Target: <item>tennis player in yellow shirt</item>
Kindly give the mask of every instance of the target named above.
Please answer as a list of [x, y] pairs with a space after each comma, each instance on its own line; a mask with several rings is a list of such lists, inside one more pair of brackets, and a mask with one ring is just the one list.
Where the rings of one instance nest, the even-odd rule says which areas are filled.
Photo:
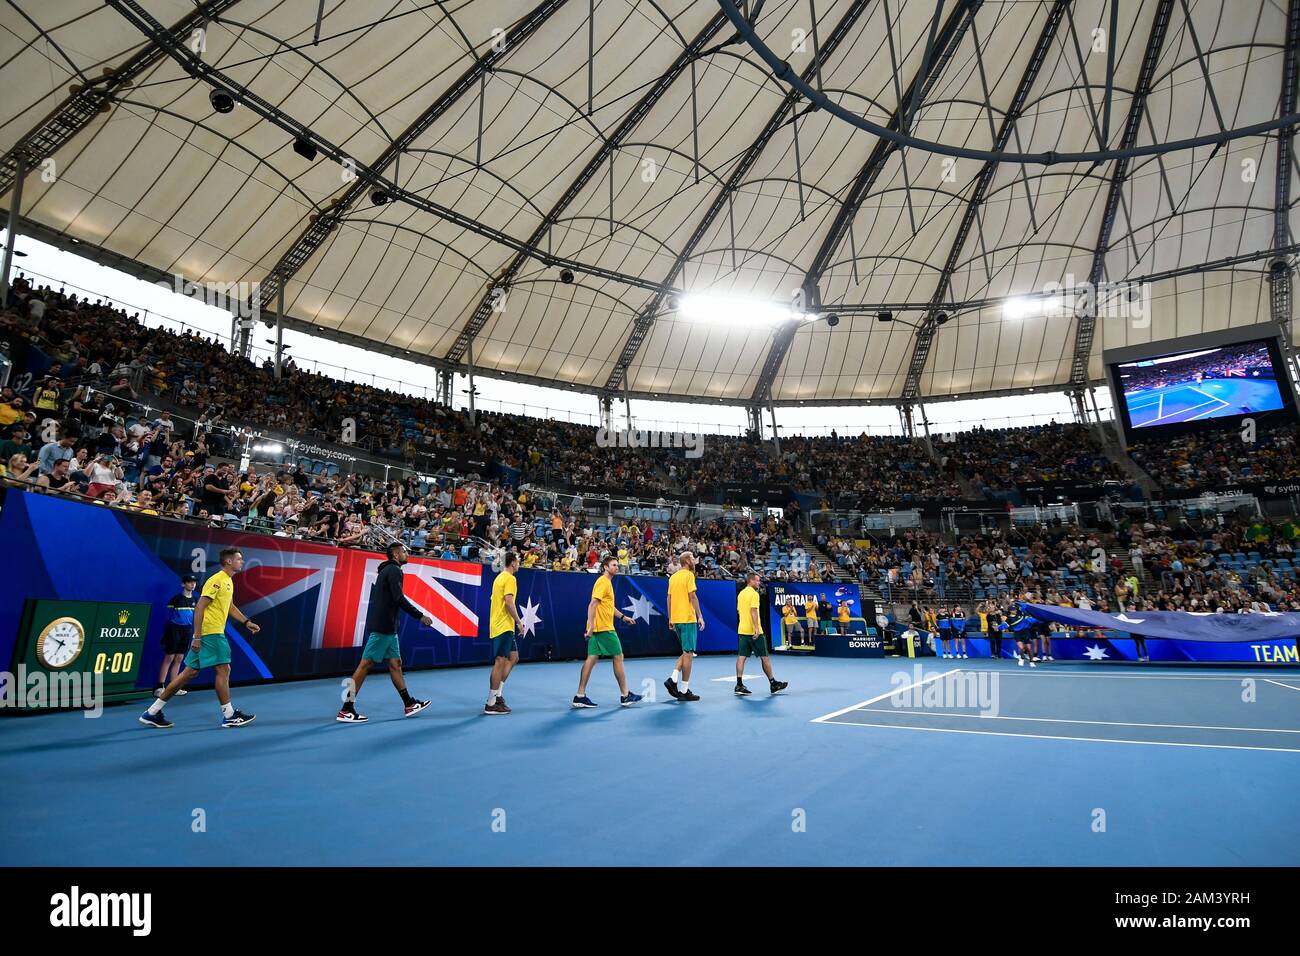
[[704, 630], [704, 621], [699, 603], [694, 572], [696, 561], [692, 552], [686, 551], [680, 557], [681, 568], [670, 576], [668, 587], [669, 623], [678, 639], [682, 652], [669, 679], [665, 680], [664, 685], [671, 697], [679, 701], [697, 701], [701, 698], [688, 689], [698, 632]]
[[620, 562], [615, 556], [607, 555], [602, 559], [602, 571], [595, 583], [588, 609], [585, 636], [588, 641], [588, 655], [582, 666], [578, 691], [570, 705], [577, 710], [599, 706], [586, 695], [587, 683], [600, 657], [610, 657], [620, 692], [620, 705], [626, 707], [641, 701], [641, 695], [630, 692], [627, 686], [624, 668], [624, 657], [620, 641], [614, 627], [616, 617], [629, 624], [635, 623], [635, 619], [616, 610], [612, 578], [619, 572]]
[[759, 573], [751, 570], [746, 577], [746, 586], [740, 592], [737, 599], [738, 619], [738, 654], [736, 664], [736, 684], [734, 692], [737, 696], [750, 696], [752, 692], [743, 683], [745, 662], [751, 654], [758, 657], [764, 672], [768, 679], [770, 692], [774, 695], [785, 689], [789, 683], [775, 680], [770, 660], [768, 644], [762, 628], [760, 608]]
[[504, 556], [502, 570], [494, 580], [490, 601], [490, 628], [493, 662], [490, 674], [489, 695], [483, 711], [484, 715], [507, 715], [512, 712], [506, 704], [502, 693], [505, 682], [519, 658], [516, 633], [523, 634], [523, 624], [516, 605], [518, 584], [515, 575], [519, 567], [518, 553], [509, 552]]
[[229, 681], [231, 654], [225, 631], [230, 617], [245, 625], [251, 634], [259, 633], [260, 628], [233, 605], [233, 578], [244, 566], [244, 557], [238, 548], [229, 547], [219, 551], [220, 569], [206, 581], [195, 609], [191, 649], [184, 659], [184, 669], [158, 696], [139, 720], [144, 724], [161, 730], [174, 726], [162, 713], [164, 704], [208, 666], [215, 669], [214, 687], [221, 708], [223, 728], [240, 727], [252, 722], [256, 718], [234, 708], [230, 698]]

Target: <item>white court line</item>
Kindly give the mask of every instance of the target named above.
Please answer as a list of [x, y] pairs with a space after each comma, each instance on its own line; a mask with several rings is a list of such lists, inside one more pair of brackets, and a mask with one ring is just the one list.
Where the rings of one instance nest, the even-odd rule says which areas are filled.
[[1263, 678], [1264, 682], [1276, 685], [1276, 686], [1283, 687], [1300, 692], [1300, 687], [1295, 686], [1290, 684], [1282, 683], [1278, 681], [1266, 678]]
[[960, 672], [961, 668], [955, 668], [948, 671], [932, 675], [907, 686], [891, 690], [872, 698], [814, 719], [809, 722], [825, 722], [854, 710], [918, 687], [935, 680]]
[[[1169, 415], [1160, 414], [1155, 418], [1143, 423], [1144, 427], [1154, 423], [1165, 417], [1171, 417], [1178, 414], [1189, 412], [1195, 409], [1211, 403], [1207, 401], [1186, 408], [1179, 411], [1169, 413]], [[1225, 407], [1230, 404], [1219, 399], [1212, 398], [1211, 401], [1220, 403], [1220, 407]], [[1162, 405], [1160, 410], [1162, 411]]]
[[904, 725], [884, 724], [874, 724], [858, 722], [827, 722], [827, 725], [838, 726], [871, 727], [900, 730], [981, 735], [1089, 742], [1198, 748], [1209, 749], [1236, 749], [1241, 750], [1300, 753], [1300, 748], [1263, 747], [1240, 745], [1185, 743], [1179, 742], [1131, 740], [1114, 738], [1096, 737], [1076, 737], [1060, 735], [1050, 735], [927, 727], [912, 727]]
[[895, 713], [924, 716], [971, 718], [987, 720], [996, 719], [1071, 724], [1079, 724], [1105, 726], [1120, 726], [1250, 732], [1300, 734], [1300, 729], [1285, 729], [1250, 727], [1131, 722], [1049, 718], [957, 713], [947, 713], [935, 710], [927, 711], [900, 708], [891, 712], [877, 709], [864, 711], [866, 713]]
[[[1230, 403], [1220, 398], [1214, 396], [1210, 396], [1206, 393], [1198, 389], [1192, 389], [1210, 398], [1213, 398], [1221, 403], [1221, 407], [1225, 408], [1230, 406]], [[1185, 421], [1195, 420], [1214, 413], [1221, 409], [1211, 409], [1184, 420]]]

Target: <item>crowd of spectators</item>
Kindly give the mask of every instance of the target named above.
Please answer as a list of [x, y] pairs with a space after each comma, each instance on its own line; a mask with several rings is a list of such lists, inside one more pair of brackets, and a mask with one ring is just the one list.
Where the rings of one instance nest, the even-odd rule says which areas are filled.
[[[598, 446], [594, 427], [484, 411], [474, 418], [431, 401], [304, 371], [287, 362], [281, 380], [268, 368], [233, 355], [212, 339], [145, 326], [113, 305], [17, 280], [0, 314], [0, 338], [20, 365], [27, 349], [38, 348], [54, 361], [40, 376], [0, 392], [0, 475], [7, 483], [87, 497], [105, 504], [351, 544], [373, 544], [394, 535], [429, 553], [462, 553], [467, 540], [522, 546], [526, 564], [576, 568], [592, 564], [606, 548], [632, 568], [668, 570], [673, 553], [687, 546], [702, 554], [706, 573], [730, 573], [797, 544], [791, 522], [758, 514], [741, 518], [597, 526], [581, 510], [539, 514], [527, 495], [503, 484], [378, 478], [254, 464], [238, 471], [228, 426], [245, 424], [330, 440], [349, 419], [356, 424], [356, 447], [409, 464], [438, 449], [467, 452], [519, 470], [522, 484], [573, 485], [691, 503], [715, 485], [777, 484], [839, 502], [852, 498], [867, 506], [959, 497], [965, 481], [986, 495], [1028, 484], [1067, 479], [1097, 484], [1120, 476], [1086, 425], [1056, 424], [1018, 429], [977, 429], [936, 440], [937, 463], [923, 442], [893, 436], [787, 436], [779, 448], [744, 437], [704, 436], [704, 455]], [[1019, 554], [994, 534], [963, 538], [949, 545], [923, 532], [906, 532], [881, 547], [864, 549], [840, 538], [825, 542], [836, 563], [852, 576], [931, 596], [980, 588], [1053, 592], [1061, 570], [1093, 601], [1115, 600], [1113, 567], [1096, 568], [1093, 552], [1112, 543], [1077, 529], [1041, 529], [1028, 535]], [[1191, 490], [1253, 480], [1300, 480], [1296, 426], [1262, 429], [1251, 444], [1235, 432], [1200, 433], [1133, 447], [1134, 458], [1167, 490]], [[1164, 599], [1191, 601], [1188, 581], [1201, 590], [1195, 600], [1224, 600], [1239, 583], [1196, 556]], [[815, 561], [811, 566], [776, 570], [774, 576], [830, 579], [837, 570]], [[184, 410], [143, 413], [151, 400]], [[1153, 561], [1169, 551], [1158, 536], [1151, 541]]]
[[1090, 426], [1072, 423], [1052, 424], [1012, 429], [987, 429], [982, 426], [935, 443], [943, 473], [954, 477], [958, 475], [970, 482], [984, 497], [996, 492], [1013, 490], [1018, 486], [1066, 480], [1100, 486], [1108, 480], [1126, 480], [1116, 465], [1108, 459]]
[[1274, 482], [1294, 482], [1300, 480], [1300, 431], [1295, 424], [1279, 424], [1266, 427], [1261, 425], [1252, 431], [1239, 429], [1203, 431], [1151, 440], [1139, 438], [1128, 449], [1134, 460], [1165, 492], [1194, 492], [1202, 490], [1228, 490], [1243, 483]]
[[96, 424], [110, 405], [122, 416], [127, 403], [160, 399], [188, 411], [206, 426], [211, 449], [220, 452], [221, 426], [234, 424], [336, 442], [351, 422], [355, 447], [416, 467], [441, 449], [495, 460], [522, 472], [523, 480], [603, 488], [630, 496], [674, 495], [692, 500], [726, 483], [775, 484], [826, 495], [849, 494], [867, 501], [891, 504], [913, 499], [950, 497], [958, 493], [954, 480], [936, 472], [923, 442], [895, 436], [793, 436], [783, 441], [780, 456], [766, 443], [745, 437], [705, 435], [702, 457], [688, 457], [683, 450], [599, 446], [596, 426], [481, 410], [472, 422], [464, 410], [453, 410], [434, 401], [304, 370], [287, 358], [277, 380], [269, 360], [260, 365], [234, 355], [212, 339], [194, 333], [147, 326], [113, 305], [18, 279], [0, 319], [0, 337], [9, 341], [19, 361], [26, 348], [38, 347], [58, 363], [13, 404], [14, 412], [0, 411], [0, 429], [10, 413], [33, 413], [30, 425], [63, 407], [77, 423]]
[[[105, 304], [16, 283], [10, 306], [0, 314], [0, 336], [38, 346], [56, 361], [20, 394], [12, 385], [0, 392], [0, 478], [8, 485], [77, 497], [100, 505], [348, 546], [379, 547], [395, 539], [407, 542], [416, 553], [447, 557], [492, 556], [507, 548], [519, 551], [525, 566], [569, 570], [594, 570], [602, 553], [615, 554], [626, 570], [670, 574], [676, 555], [687, 549], [698, 554], [700, 576], [732, 577], [774, 552], [789, 551], [797, 540], [790, 521], [766, 514], [722, 514], [656, 526], [633, 518], [611, 523], [528, 492], [493, 482], [381, 478], [252, 461], [241, 468], [223, 454], [235, 451], [222, 426], [270, 412], [260, 423], [315, 434], [351, 415], [359, 419], [358, 435], [380, 435], [379, 451], [396, 444], [378, 407], [398, 397], [288, 369], [290, 387], [204, 338], [145, 328]], [[559, 469], [567, 480], [663, 492], [628, 449], [621, 460], [595, 454], [580, 426], [483, 413], [472, 426], [465, 414], [430, 405], [421, 434], [440, 447], [465, 447], [474, 440], [492, 448], [492, 456], [530, 475], [541, 469]], [[200, 409], [193, 422], [164, 410], [146, 415], [139, 399], [169, 394]], [[827, 569], [815, 565], [781, 572], [781, 576], [815, 578]]]
[[916, 602], [923, 605], [953, 601], [972, 607], [982, 600], [1001, 603], [1020, 600], [1107, 612], [1173, 610], [1205, 612], [1300, 611], [1300, 562], [1295, 555], [1300, 544], [1300, 521], [1212, 517], [1179, 519], [1172, 525], [1153, 517], [1131, 520], [1105, 532], [1071, 526], [1043, 526], [959, 537], [953, 543], [917, 529], [867, 541], [825, 536], [819, 541], [840, 565], [892, 603]]
[[789, 436], [781, 439], [779, 455], [766, 443], [738, 437], [706, 436], [706, 455], [672, 463], [668, 478], [679, 484], [686, 497], [697, 495], [706, 489], [729, 482], [788, 486], [796, 492], [814, 493], [852, 507], [858, 501], [893, 505], [913, 500], [951, 498], [959, 495], [957, 484], [937, 471], [923, 442], [900, 436], [840, 436], [834, 432], [828, 436]]

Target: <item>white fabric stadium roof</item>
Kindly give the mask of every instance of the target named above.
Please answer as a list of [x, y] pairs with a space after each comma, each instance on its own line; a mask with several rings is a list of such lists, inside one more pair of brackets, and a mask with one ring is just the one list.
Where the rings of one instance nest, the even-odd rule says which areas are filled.
[[[261, 282], [271, 311], [276, 269], [286, 273], [286, 314], [292, 322], [463, 365], [492, 374], [611, 390], [645, 394], [743, 401], [891, 401], [908, 392], [917, 331], [836, 306], [886, 306], [915, 324], [943, 308], [957, 315], [936, 331], [910, 393], [923, 399], [1069, 384], [1079, 325], [1072, 313], [1010, 317], [996, 300], [1090, 277], [1096, 261], [1108, 281], [1187, 271], [1151, 285], [1151, 322], [1099, 319], [1079, 376], [1100, 379], [1102, 349], [1270, 319], [1267, 251], [1293, 243], [1289, 128], [1122, 162], [986, 163], [889, 143], [791, 94], [713, 0], [327, 0], [318, 26], [319, 0], [12, 0], [0, 14], [0, 138], [7, 187], [18, 155], [54, 158], [54, 176], [28, 175], [20, 210], [32, 226], [80, 240], [87, 249], [202, 282]], [[758, 37], [831, 100], [867, 119], [923, 140], [983, 150], [1085, 152], [1162, 143], [1261, 124], [1296, 111], [1283, 79], [1295, 61], [1296, 0], [1144, 0], [1113, 5], [1110, 1], [754, 0], [744, 6]], [[655, 286], [784, 302], [810, 283], [840, 324], [718, 324], [684, 318]], [[322, 154], [312, 162], [292, 151], [291, 128], [309, 129]], [[215, 85], [237, 93], [234, 112], [217, 114], [208, 99]], [[369, 197], [378, 181], [398, 199], [376, 206]], [[506, 279], [504, 308], [492, 310], [491, 285]], [[362, 177], [350, 182], [337, 158], [352, 157]], [[560, 281], [561, 260], [576, 265], [573, 284]]]

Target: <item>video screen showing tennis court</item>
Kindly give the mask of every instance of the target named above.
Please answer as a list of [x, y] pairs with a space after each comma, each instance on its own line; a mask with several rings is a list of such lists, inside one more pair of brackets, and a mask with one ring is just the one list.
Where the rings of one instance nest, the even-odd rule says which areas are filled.
[[1151, 358], [1117, 366], [1116, 372], [1132, 428], [1139, 428], [1237, 416], [1283, 409], [1285, 403], [1268, 341], [1253, 341], [1233, 345]]

